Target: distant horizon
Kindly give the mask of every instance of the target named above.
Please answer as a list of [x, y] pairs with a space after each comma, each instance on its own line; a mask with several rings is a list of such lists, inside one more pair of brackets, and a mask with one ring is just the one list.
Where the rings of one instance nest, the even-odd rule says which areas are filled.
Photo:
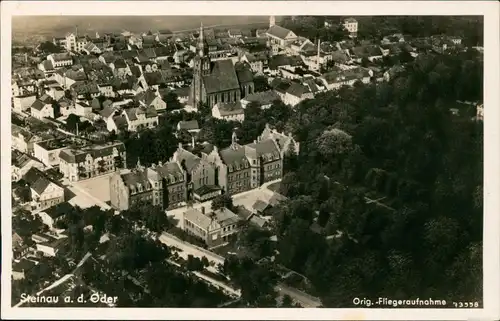
[[[208, 28], [239, 26], [266, 23], [269, 21], [269, 16], [14, 16], [12, 19], [12, 33], [13, 37], [40, 36], [62, 36], [69, 32], [74, 31], [76, 26], [84, 34], [99, 32], [117, 32], [128, 31], [134, 33], [168, 29], [174, 32], [190, 31], [200, 26], [202, 22]], [[277, 16], [277, 20], [281, 20], [281, 17]]]

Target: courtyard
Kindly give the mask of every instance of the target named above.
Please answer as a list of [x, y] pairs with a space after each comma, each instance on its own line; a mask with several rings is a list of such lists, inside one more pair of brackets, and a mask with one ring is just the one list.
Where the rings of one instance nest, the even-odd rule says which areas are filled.
[[71, 184], [75, 187], [86, 191], [90, 195], [105, 203], [110, 201], [110, 178], [115, 173], [109, 173], [104, 175], [95, 177], [89, 179], [78, 181]]

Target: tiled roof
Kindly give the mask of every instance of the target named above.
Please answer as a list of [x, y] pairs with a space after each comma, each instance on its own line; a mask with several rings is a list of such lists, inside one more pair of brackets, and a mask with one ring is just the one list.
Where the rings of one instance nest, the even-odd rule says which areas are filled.
[[119, 153], [125, 151], [125, 147], [123, 143], [119, 142], [115, 142], [110, 144], [102, 145], [96, 145], [90, 146], [80, 149], [70, 149], [70, 148], [62, 150], [59, 155], [60, 159], [61, 159], [69, 163], [77, 163], [84, 162], [86, 158], [89, 153], [94, 159], [96, 158], [108, 156], [113, 154], [113, 149], [116, 148]]
[[123, 115], [113, 116], [113, 120], [116, 126], [119, 130], [122, 130], [127, 129], [128, 124], [126, 119]]
[[17, 150], [12, 150], [11, 153], [11, 160], [12, 166], [14, 166], [18, 168], [23, 168], [30, 160], [34, 160], [31, 157]]
[[35, 100], [31, 106], [31, 108], [32, 108], [39, 111], [43, 109], [44, 108], [46, 104], [37, 99], [38, 100]]
[[52, 54], [53, 61], [61, 61], [68, 60], [72, 60], [71, 56], [67, 53], [56, 53]]
[[256, 210], [261, 212], [265, 210], [269, 205], [269, 204], [259, 199], [255, 201], [255, 202], [252, 206], [252, 208]]
[[215, 217], [215, 218], [218, 222], [220, 225], [225, 226], [233, 224], [239, 221], [239, 216], [230, 210], [224, 207], [217, 210], [212, 213]]
[[245, 65], [241, 64], [238, 64], [236, 67], [236, 71], [238, 80], [240, 84], [245, 83], [253, 82], [253, 75], [250, 69], [248, 69]]
[[100, 114], [103, 118], [107, 118], [110, 117], [113, 113], [114, 115], [115, 109], [112, 107], [110, 106], [106, 106], [108, 107], [104, 107], [100, 112]]
[[144, 77], [146, 81], [146, 82], [149, 86], [158, 85], [159, 85], [165, 82], [160, 71], [155, 71], [157, 72], [144, 73]]
[[228, 103], [217, 103], [216, 105], [221, 115], [221, 116], [225, 116], [243, 114], [244, 110], [242, 106], [240, 101], [236, 101], [238, 102]]
[[215, 93], [223, 91], [235, 90], [240, 88], [237, 75], [232, 61], [233, 60], [227, 59], [223, 60], [219, 60], [214, 62], [211, 74], [203, 77], [203, 82], [205, 86], [207, 94]]
[[200, 129], [199, 126], [198, 121], [196, 120], [192, 120], [188, 121], [179, 121], [178, 126], [178, 128], [188, 130], [193, 130]]
[[167, 181], [167, 184], [171, 184], [178, 183], [184, 181], [184, 175], [182, 170], [178, 163], [174, 162], [168, 162], [161, 165], [156, 166], [154, 169], [161, 177]]
[[34, 167], [29, 169], [27, 173], [23, 176], [23, 180], [27, 182], [31, 189], [32, 189], [38, 194], [42, 194], [45, 190], [51, 183], [52, 183], [56, 184], [50, 180], [45, 174], [36, 168], [35, 169]]
[[281, 39], [285, 39], [287, 36], [291, 31], [292, 30], [287, 29], [277, 25], [272, 25], [267, 31], [267, 33], [271, 35]]
[[310, 92], [309, 88], [303, 85], [292, 82], [290, 86], [288, 88], [286, 92], [289, 94], [299, 98], [303, 96], [305, 94]]
[[207, 230], [212, 221], [212, 219], [198, 210], [193, 208], [189, 208], [185, 213], [184, 211], [184, 219], [185, 219], [206, 230]]
[[124, 59], [118, 59], [116, 60], [115, 60], [114, 64], [115, 68], [126, 68], [128, 67]]
[[188, 172], [192, 172], [200, 163], [201, 162], [201, 158], [188, 151], [184, 149], [177, 149], [176, 154], [178, 162], [185, 165], [186, 166], [185, 168]]
[[248, 95], [243, 98], [245, 100], [251, 102], [257, 102], [262, 105], [265, 105], [270, 104], [276, 100], [280, 99], [278, 95], [275, 91], [271, 90], [267, 90], [269, 91], [260, 92], [256, 92]]
[[199, 196], [203, 196], [203, 195], [217, 191], [220, 191], [221, 189], [220, 187], [216, 186], [215, 186], [204, 185], [193, 191], [193, 193]]
[[238, 146], [234, 149], [231, 147], [226, 148], [219, 151], [219, 154], [222, 160], [226, 165], [232, 169], [235, 168], [237, 171], [237, 167], [248, 168], [249, 164], [248, 160], [245, 154], [245, 148], [241, 146]]
[[257, 154], [257, 156], [263, 158], [264, 162], [272, 161], [276, 160], [280, 158], [280, 155], [279, 150], [274, 141], [270, 139], [265, 139], [267, 140], [262, 140], [258, 142], [245, 145], [256, 150]]

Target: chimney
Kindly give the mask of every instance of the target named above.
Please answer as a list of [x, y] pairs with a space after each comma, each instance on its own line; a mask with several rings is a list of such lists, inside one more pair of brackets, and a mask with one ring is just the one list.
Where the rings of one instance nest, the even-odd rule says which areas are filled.
[[252, 141], [255, 143], [253, 144], [257, 143], [257, 140]]
[[193, 150], [195, 147], [195, 138], [193, 134], [191, 137], [192, 141], [191, 143]]
[[205, 215], [205, 208], [203, 205], [201, 208], [201, 213]]
[[161, 160], [160, 162], [159, 160], [158, 165], [158, 166], [162, 166], [163, 165]]
[[182, 143], [180, 141], [178, 144], [178, 149], [182, 149], [183, 147]]

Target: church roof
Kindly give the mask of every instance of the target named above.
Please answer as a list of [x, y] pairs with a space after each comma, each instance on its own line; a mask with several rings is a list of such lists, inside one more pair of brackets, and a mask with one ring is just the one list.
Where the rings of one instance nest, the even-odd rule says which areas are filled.
[[219, 92], [232, 90], [239, 89], [239, 83], [235, 68], [231, 59], [224, 60], [214, 61], [212, 71], [209, 75], [203, 77], [203, 81], [207, 94], [215, 93]]
[[271, 35], [281, 39], [285, 39], [287, 36], [291, 31], [292, 30], [287, 29], [277, 25], [272, 25], [267, 31], [267, 33]]

